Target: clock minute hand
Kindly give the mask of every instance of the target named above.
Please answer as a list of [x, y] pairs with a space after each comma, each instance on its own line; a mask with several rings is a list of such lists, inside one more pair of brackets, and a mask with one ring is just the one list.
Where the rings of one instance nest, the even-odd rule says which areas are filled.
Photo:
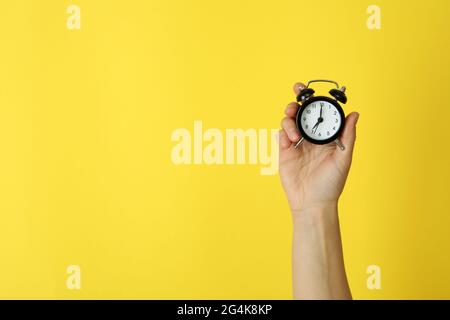
[[312, 129], [313, 131], [314, 129], [314, 133], [316, 132], [319, 124], [323, 121], [322, 114], [323, 106], [321, 106], [320, 110], [320, 114], [318, 119], [317, 122]]

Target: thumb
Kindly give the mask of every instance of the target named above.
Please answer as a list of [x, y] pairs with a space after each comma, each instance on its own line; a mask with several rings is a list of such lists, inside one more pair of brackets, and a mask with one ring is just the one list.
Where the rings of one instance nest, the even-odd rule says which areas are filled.
[[351, 112], [346, 118], [345, 125], [342, 135], [341, 133], [341, 141], [345, 147], [344, 153], [351, 155], [352, 153], [356, 138], [356, 125], [359, 117], [359, 113], [355, 112]]

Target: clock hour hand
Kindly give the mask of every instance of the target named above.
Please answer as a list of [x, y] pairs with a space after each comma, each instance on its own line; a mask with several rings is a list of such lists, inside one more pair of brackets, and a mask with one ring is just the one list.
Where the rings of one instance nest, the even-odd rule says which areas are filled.
[[312, 128], [312, 132], [315, 133], [320, 122], [318, 121]]

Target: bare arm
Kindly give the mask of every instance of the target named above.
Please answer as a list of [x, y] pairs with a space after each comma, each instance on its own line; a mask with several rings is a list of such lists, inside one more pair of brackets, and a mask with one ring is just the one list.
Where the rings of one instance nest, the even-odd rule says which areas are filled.
[[348, 284], [344, 266], [337, 208], [337, 204], [331, 204], [318, 207], [306, 209], [301, 212], [295, 220], [293, 226], [293, 277], [294, 299], [352, 299]]
[[[338, 201], [344, 187], [350, 169], [356, 135], [356, 123], [359, 116], [356, 112], [347, 115], [345, 127], [340, 139], [345, 146], [345, 150], [341, 150], [333, 143], [325, 145], [315, 145], [305, 142], [296, 150], [293, 145], [300, 139], [300, 135], [296, 128], [294, 119], [299, 105], [295, 102], [288, 105], [285, 112], [286, 116], [282, 121], [282, 129], [280, 133], [280, 176], [291, 210], [293, 221], [293, 276], [294, 298], [299, 299], [352, 299], [345, 271], [342, 248], [337, 207]], [[299, 83], [293, 87], [296, 95], [304, 85]]]

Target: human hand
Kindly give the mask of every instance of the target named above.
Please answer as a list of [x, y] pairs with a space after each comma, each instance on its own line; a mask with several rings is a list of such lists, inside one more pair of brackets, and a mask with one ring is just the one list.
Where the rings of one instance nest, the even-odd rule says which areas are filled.
[[[299, 141], [301, 137], [295, 122], [296, 114], [299, 106], [295, 101], [287, 105], [285, 112], [286, 117], [281, 122], [282, 130], [280, 130], [280, 153], [279, 170], [282, 183], [294, 218], [302, 211], [311, 208], [320, 208], [326, 206], [335, 206], [343, 189], [350, 169], [356, 136], [356, 125], [359, 115], [355, 112], [350, 113], [346, 118], [345, 126], [340, 138], [346, 150], [341, 150], [334, 142], [324, 145], [315, 145], [305, 141], [295, 150], [294, 144]], [[293, 86], [296, 95], [306, 86], [302, 83], [298, 83]]]

